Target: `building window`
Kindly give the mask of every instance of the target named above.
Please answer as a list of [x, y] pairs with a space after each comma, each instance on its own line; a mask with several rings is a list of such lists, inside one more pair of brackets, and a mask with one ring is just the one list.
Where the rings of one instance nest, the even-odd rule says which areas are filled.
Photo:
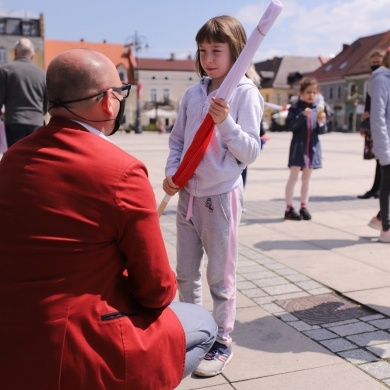
[[2, 47], [0, 47], [0, 64], [2, 63], [6, 63], [7, 61], [7, 53], [6, 48]]
[[340, 86], [339, 85], [338, 90], [337, 97], [340, 99], [341, 98], [342, 90]]
[[330, 87], [329, 90], [329, 100], [332, 100], [333, 98], [333, 87]]
[[170, 90], [168, 88], [164, 88], [163, 91], [163, 98], [164, 102], [165, 102], [169, 101], [170, 95]]
[[30, 22], [21, 22], [22, 31], [22, 35], [26, 36], [30, 36], [33, 35], [32, 23]]
[[5, 34], [5, 21], [4, 19], [0, 19], [0, 34]]
[[157, 101], [157, 92], [156, 88], [152, 88], [150, 91], [150, 101], [155, 102]]

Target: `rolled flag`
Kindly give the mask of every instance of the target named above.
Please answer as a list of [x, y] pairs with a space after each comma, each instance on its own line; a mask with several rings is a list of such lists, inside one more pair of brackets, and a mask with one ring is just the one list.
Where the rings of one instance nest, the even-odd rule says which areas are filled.
[[[240, 80], [245, 74], [251, 63], [253, 58], [261, 43], [283, 8], [283, 4], [278, 0], [272, 0], [268, 7], [261, 18], [258, 24], [249, 37], [247, 42], [239, 56], [227, 75], [216, 93], [216, 98], [221, 98], [229, 102], [232, 95]], [[192, 143], [186, 152], [179, 166], [177, 171], [172, 178], [173, 182], [181, 188], [185, 186], [193, 174], [203, 157], [211, 138], [214, 126], [211, 116], [207, 114], [197, 132]], [[160, 216], [172, 196], [166, 194], [157, 211]]]

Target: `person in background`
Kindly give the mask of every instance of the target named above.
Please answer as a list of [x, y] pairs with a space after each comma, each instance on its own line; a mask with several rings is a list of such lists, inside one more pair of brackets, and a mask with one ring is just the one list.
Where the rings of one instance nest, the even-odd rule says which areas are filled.
[[373, 149], [375, 156], [379, 161], [381, 169], [381, 181], [379, 198], [380, 210], [381, 229], [378, 241], [390, 243], [390, 46], [383, 57], [382, 64], [378, 69], [373, 72], [368, 87], [368, 92], [371, 97], [370, 125], [373, 142]]
[[159, 222], [155, 198], [144, 164], [110, 142], [107, 137], [119, 129], [131, 84], [122, 85], [115, 65], [101, 53], [86, 49], [74, 49], [60, 53], [50, 64], [47, 71], [47, 90], [49, 102], [50, 122], [16, 144], [5, 153], [0, 163], [0, 310], [2, 317], [0, 324], [0, 367], [1, 390], [50, 389], [73, 390], [96, 389], [140, 389], [144, 390], [173, 389], [196, 368], [215, 341], [217, 327], [210, 313], [200, 306], [173, 301], [177, 290], [176, 277], [169, 264]]
[[220, 374], [233, 356], [231, 332], [233, 332], [236, 312], [236, 272], [238, 256], [238, 232], [243, 204], [243, 187], [241, 173], [245, 166], [255, 161], [260, 152], [260, 143], [259, 132], [263, 106], [263, 99], [254, 83], [246, 75], [241, 79], [229, 104], [223, 99], [215, 98], [215, 94], [246, 44], [246, 34], [240, 22], [233, 17], [224, 15], [213, 18], [206, 22], [198, 32], [195, 39], [197, 44], [196, 65], [199, 74], [202, 78], [199, 83], [189, 88], [182, 99], [176, 122], [169, 139], [170, 150], [165, 170], [166, 176], [163, 182], [163, 189], [169, 195], [174, 195], [180, 188], [171, 180], [178, 168], [182, 157], [189, 147], [205, 116], [209, 112], [215, 124], [211, 139], [203, 158], [185, 187], [180, 190], [176, 217], [177, 229], [177, 276], [179, 287], [179, 296], [181, 301], [202, 304], [202, 290], [201, 273], [203, 265], [202, 259], [205, 251], [208, 259], [207, 270], [207, 279], [213, 301], [213, 316], [218, 326], [217, 340], [194, 373], [199, 376], [208, 377]]
[[[381, 170], [379, 162], [376, 158], [372, 150], [373, 148], [373, 143], [371, 135], [370, 126], [370, 115], [371, 97], [367, 92], [365, 103], [365, 110], [360, 119], [361, 123], [361, 128], [360, 133], [364, 138], [364, 149], [363, 158], [366, 160], [376, 159], [376, 166], [374, 180], [371, 189], [362, 195], [359, 195], [358, 198], [361, 199], [378, 198], [379, 194], [381, 178]], [[380, 50], [374, 50], [370, 55], [369, 59], [370, 63], [370, 67], [372, 72], [379, 68], [381, 64], [383, 57], [384, 53]]]
[[8, 148], [19, 140], [30, 134], [37, 128], [44, 124], [44, 116], [47, 111], [47, 105], [45, 91], [45, 72], [32, 63], [35, 53], [33, 43], [28, 38], [22, 38], [16, 42], [14, 51], [15, 55], [15, 61], [0, 67], [0, 108], [5, 105], [5, 129]]
[[[318, 135], [327, 132], [326, 120], [326, 116], [323, 105], [316, 106], [315, 102], [319, 93], [317, 81], [313, 78], [305, 78], [301, 81], [300, 88], [300, 95], [297, 103], [290, 106], [288, 112], [286, 123], [287, 128], [292, 131], [292, 137], [289, 154], [288, 165], [290, 169], [290, 174], [286, 185], [285, 196], [286, 202], [285, 219], [299, 221], [302, 219], [309, 221], [312, 217], [307, 207], [309, 198], [309, 188], [310, 180], [313, 169], [317, 169], [322, 167], [321, 154], [321, 145]], [[293, 201], [294, 189], [300, 172], [302, 172], [302, 179], [300, 199], [300, 209], [298, 214], [293, 207]]]

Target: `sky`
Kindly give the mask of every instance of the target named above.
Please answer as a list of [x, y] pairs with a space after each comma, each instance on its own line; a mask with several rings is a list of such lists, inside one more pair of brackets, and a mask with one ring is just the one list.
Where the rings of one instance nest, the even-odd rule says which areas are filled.
[[[252, 32], [271, 0], [104, 0], [60, 0], [0, 0], [0, 12], [12, 16], [18, 12], [31, 17], [44, 13], [45, 38], [51, 40], [84, 40], [90, 42], [101, 42], [105, 40], [109, 43], [123, 44], [133, 42], [136, 34], [144, 44], [139, 53], [139, 57], [162, 58], [169, 58], [173, 52], [176, 59], [182, 59], [194, 56], [196, 50], [195, 35], [202, 25], [212, 17], [224, 14], [235, 16], [243, 25], [248, 37]], [[282, 12], [263, 41], [254, 58], [254, 62], [290, 55], [316, 57], [330, 57], [341, 52], [343, 44], [349, 44], [359, 38], [390, 30], [390, 15], [389, 0], [279, 0], [285, 5]]]

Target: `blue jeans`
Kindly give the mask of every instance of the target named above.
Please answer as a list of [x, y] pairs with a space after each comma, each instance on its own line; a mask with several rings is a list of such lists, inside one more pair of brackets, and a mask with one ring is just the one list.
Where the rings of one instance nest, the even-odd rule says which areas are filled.
[[381, 167], [381, 184], [379, 200], [380, 204], [380, 211], [382, 222], [382, 228], [384, 232], [390, 229], [390, 165], [386, 165]]
[[218, 329], [216, 324], [208, 310], [199, 305], [180, 302], [173, 302], [169, 307], [172, 309], [180, 321], [184, 330], [186, 339], [186, 352], [184, 373], [183, 378], [192, 373], [198, 366], [203, 358], [211, 348], [216, 338]]

